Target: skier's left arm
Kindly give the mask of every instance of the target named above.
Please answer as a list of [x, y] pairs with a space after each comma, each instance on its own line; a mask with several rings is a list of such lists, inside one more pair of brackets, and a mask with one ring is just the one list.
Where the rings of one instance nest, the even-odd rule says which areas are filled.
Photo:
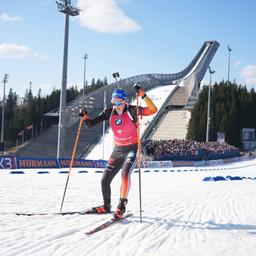
[[138, 85], [136, 86], [134, 86], [136, 90], [136, 92], [145, 102], [147, 106], [148, 107], [140, 107], [139, 109], [140, 115], [147, 116], [155, 114], [158, 110], [154, 103], [153, 102], [146, 94], [143, 89]]
[[149, 97], [145, 95], [145, 97], [143, 98], [147, 106], [148, 107], [142, 107], [140, 110], [140, 114], [144, 116], [152, 115], [156, 113], [158, 110], [154, 103], [153, 102]]

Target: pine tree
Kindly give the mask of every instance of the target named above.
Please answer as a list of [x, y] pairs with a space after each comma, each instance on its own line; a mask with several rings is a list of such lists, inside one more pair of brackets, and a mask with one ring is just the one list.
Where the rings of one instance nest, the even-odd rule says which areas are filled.
[[[256, 95], [254, 90], [248, 91], [246, 87], [242, 86], [238, 86], [234, 83], [232, 84], [222, 81], [220, 83], [213, 86], [211, 101], [211, 110], [210, 140], [217, 140], [217, 132], [224, 132], [225, 134], [226, 141], [231, 144], [237, 146], [241, 146], [240, 137], [240, 132], [242, 128], [256, 128]], [[187, 138], [200, 141], [204, 141], [206, 130], [207, 96], [208, 90], [204, 87], [203, 87], [197, 103], [192, 111], [191, 117], [188, 128]]]
[[208, 87], [204, 86], [200, 94], [200, 96], [192, 111], [191, 117], [188, 128], [187, 139], [202, 141], [205, 141], [206, 128], [207, 114]]

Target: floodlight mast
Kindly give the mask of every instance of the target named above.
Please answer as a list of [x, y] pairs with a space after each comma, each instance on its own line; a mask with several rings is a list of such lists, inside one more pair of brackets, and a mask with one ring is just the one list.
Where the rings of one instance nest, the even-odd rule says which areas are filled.
[[83, 86], [83, 97], [85, 95], [86, 83], [86, 78], [85, 80], [86, 76], [86, 61], [88, 57], [88, 54], [84, 54], [84, 71]]
[[228, 52], [228, 82], [227, 82], [229, 85], [230, 81], [230, 55], [232, 50], [230, 46], [229, 45], [227, 46]]
[[65, 24], [64, 45], [63, 59], [62, 80], [62, 85], [60, 93], [60, 100], [59, 115], [58, 136], [57, 154], [57, 158], [58, 158], [64, 157], [65, 147], [66, 149], [65, 132], [65, 128], [66, 126], [65, 121], [64, 110], [66, 106], [66, 98], [67, 78], [68, 56], [68, 48], [69, 26], [69, 16], [75, 16], [79, 15], [80, 9], [71, 6], [71, 1], [69, 0], [60, 0], [60, 2], [56, 2], [59, 12], [61, 12], [65, 14]]
[[3, 91], [3, 96], [2, 111], [2, 115], [1, 130], [1, 142], [4, 142], [4, 122], [5, 106], [5, 86], [8, 81], [9, 74], [4, 74], [3, 83], [4, 84]]
[[210, 119], [211, 121], [210, 115], [211, 117], [210, 113], [211, 109], [210, 111], [211, 97], [211, 91], [212, 79], [212, 75], [217, 71], [212, 70], [209, 65], [210, 82], [209, 85], [208, 93], [208, 97], [207, 114], [207, 119], [206, 136], [206, 142], [209, 142], [209, 138], [210, 134], [209, 136], [210, 128]]
[[[71, 1], [69, 0], [60, 0], [61, 2], [58, 2], [56, 1], [57, 6], [59, 11], [65, 14], [67, 14], [71, 16], [75, 16], [79, 15], [80, 9], [75, 7], [71, 6]], [[62, 1], [64, 3], [61, 3]]]

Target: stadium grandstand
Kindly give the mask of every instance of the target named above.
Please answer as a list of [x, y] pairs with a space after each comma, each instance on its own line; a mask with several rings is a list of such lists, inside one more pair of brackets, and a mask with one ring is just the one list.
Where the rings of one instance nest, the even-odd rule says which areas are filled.
[[[129, 101], [134, 97], [134, 83], [142, 84], [146, 92], [151, 89], [156, 87], [169, 85], [173, 84], [175, 87], [167, 98], [154, 119], [147, 127], [142, 136], [142, 140], [151, 139], [163, 139], [167, 138], [180, 139], [184, 139], [186, 135], [187, 126], [190, 116], [190, 112], [198, 97], [198, 93], [201, 82], [219, 46], [218, 41], [206, 41], [199, 50], [188, 66], [180, 72], [172, 74], [154, 74], [154, 73], [139, 75], [123, 79], [119, 82], [121, 87], [126, 90]], [[80, 108], [86, 108], [90, 117], [96, 117], [104, 108], [104, 92], [106, 92], [106, 101], [110, 102], [113, 89], [117, 87], [115, 82], [106, 86], [100, 88], [83, 96], [80, 96], [66, 106], [63, 112], [66, 135], [66, 145], [63, 157], [70, 158], [73, 148], [78, 126], [79, 118], [78, 114]], [[53, 125], [41, 135], [33, 139], [17, 150], [16, 155], [24, 157], [51, 157], [56, 158], [57, 152], [58, 125]], [[98, 142], [102, 136], [103, 124], [99, 124], [92, 129], [88, 129], [83, 125], [76, 153], [76, 158], [84, 158], [87, 154]], [[45, 114], [43, 118], [58, 118], [59, 110], [55, 109]]]

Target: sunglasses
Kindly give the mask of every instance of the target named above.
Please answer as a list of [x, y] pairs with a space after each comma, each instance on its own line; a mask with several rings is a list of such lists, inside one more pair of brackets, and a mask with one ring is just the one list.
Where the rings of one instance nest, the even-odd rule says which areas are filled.
[[120, 101], [122, 102], [112, 102], [113, 107], [114, 106], [118, 106], [116, 107], [123, 105], [121, 104], [125, 101]]

